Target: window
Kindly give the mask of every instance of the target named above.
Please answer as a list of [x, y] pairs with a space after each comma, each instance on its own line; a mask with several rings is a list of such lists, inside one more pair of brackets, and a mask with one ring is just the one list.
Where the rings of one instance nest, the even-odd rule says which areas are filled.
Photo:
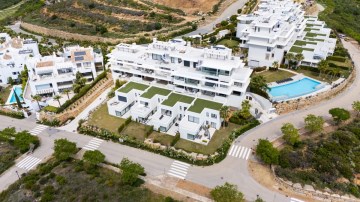
[[193, 64], [193, 68], [196, 68], [198, 64], [199, 63], [195, 62]]
[[160, 98], [158, 98], [158, 102], [160, 103]]
[[17, 72], [12, 72], [13, 75], [17, 75]]
[[272, 48], [271, 47], [267, 47], [267, 52], [271, 52]]
[[153, 54], [152, 55], [152, 59], [155, 60], [161, 60], [161, 55]]
[[175, 58], [173, 57], [171, 57], [171, 63], [175, 63]]
[[219, 75], [229, 76], [230, 75], [230, 71], [220, 70], [219, 71]]
[[122, 102], [127, 102], [127, 98], [123, 96], [118, 96], [118, 100]]
[[211, 126], [212, 128], [216, 128], [216, 123], [212, 122], [211, 121]]
[[77, 63], [76, 65], [79, 69], [81, 67], [81, 63]]
[[211, 116], [211, 118], [217, 118], [217, 115], [212, 113]]
[[184, 64], [185, 67], [190, 67], [190, 61], [186, 61], [185, 59]]
[[184, 111], [188, 110], [187, 109], [187, 107], [184, 107]]
[[188, 116], [188, 121], [190, 122], [199, 123], [199, 118], [191, 116]]
[[209, 112], [206, 112], [206, 116], [209, 117]]
[[232, 94], [232, 95], [241, 96], [241, 92], [237, 91], [233, 91]]
[[179, 110], [182, 110], [182, 106], [178, 107], [181, 109]]
[[194, 140], [195, 140], [195, 135], [189, 134], [187, 134], [187, 139]]
[[120, 117], [122, 115], [121, 112], [117, 111], [115, 111], [116, 116]]

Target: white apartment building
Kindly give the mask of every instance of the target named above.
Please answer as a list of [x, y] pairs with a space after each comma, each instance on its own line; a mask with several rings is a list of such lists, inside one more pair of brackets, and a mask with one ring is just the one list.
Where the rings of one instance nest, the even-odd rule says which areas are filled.
[[7, 84], [10, 76], [15, 82], [19, 79], [19, 75], [21, 71], [23, 71], [26, 60], [31, 57], [35, 58], [40, 57], [38, 46], [37, 42], [31, 39], [11, 38], [8, 34], [4, 33], [0, 33], [0, 84]]
[[172, 135], [179, 133], [181, 138], [200, 143], [207, 143], [211, 138], [215, 131], [221, 127], [220, 109], [223, 105], [221, 103], [185, 95], [163, 88], [154, 86], [150, 86], [143, 83], [135, 82], [131, 81], [116, 91], [115, 96], [107, 102], [109, 114], [115, 116], [125, 118], [132, 117], [132, 120], [154, 126], [154, 130], [158, 130], [165, 133]]
[[181, 39], [174, 39], [166, 42], [154, 40], [152, 43], [146, 46], [142, 46], [134, 44], [120, 44], [108, 55], [109, 59], [110, 68], [113, 74], [114, 80], [119, 79], [130, 79], [134, 81], [144, 81], [155, 84], [162, 84], [166, 89], [197, 97], [201, 97], [223, 103], [227, 105], [239, 108], [243, 99], [245, 99], [245, 93], [249, 84], [252, 70], [248, 68], [244, 68], [244, 64], [239, 57], [232, 56], [232, 50], [222, 46], [201, 49], [191, 47], [190, 43], [188, 43]]
[[[305, 17], [304, 16], [305, 13], [301, 5], [290, 0], [261, 0], [257, 10], [248, 15], [241, 15], [238, 17], [237, 32], [237, 37], [241, 40], [240, 47], [248, 49], [248, 66], [252, 68], [265, 66], [270, 67], [275, 60], [280, 63], [284, 62], [284, 55], [289, 52], [295, 53], [301, 53], [305, 56], [304, 63], [309, 65], [314, 66], [322, 59], [327, 56], [332, 54], [335, 48], [336, 40], [329, 38], [331, 30], [324, 27], [324, 22]], [[316, 29], [309, 29], [310, 24], [319, 24]], [[292, 48], [295, 44], [301, 44], [300, 48]], [[316, 40], [319, 35], [322, 40]], [[310, 40], [312, 43], [303, 43]], [[306, 47], [312, 44], [312, 48]], [[317, 33], [317, 35], [308, 33]]]
[[29, 85], [32, 95], [42, 95], [44, 96], [57, 94], [66, 89], [72, 89], [72, 86], [76, 77], [76, 73], [80, 72], [85, 79], [89, 82], [95, 79], [97, 75], [103, 72], [103, 57], [100, 51], [94, 51], [93, 48], [84, 48], [77, 46], [72, 46], [63, 48], [63, 55], [59, 57], [60, 56], [53, 55], [36, 58], [30, 58], [27, 62], [29, 73]]

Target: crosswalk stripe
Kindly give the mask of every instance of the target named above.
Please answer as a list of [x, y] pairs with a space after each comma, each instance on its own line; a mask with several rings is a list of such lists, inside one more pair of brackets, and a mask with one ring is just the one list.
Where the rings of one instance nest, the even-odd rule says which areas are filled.
[[236, 145], [232, 145], [229, 150], [228, 155], [237, 158], [248, 160], [249, 157], [251, 153], [251, 148], [243, 147], [245, 146]]
[[28, 165], [24, 166], [25, 168], [29, 170], [39, 163], [39, 162], [42, 160], [39, 159], [35, 160], [29, 163]]
[[238, 157], [238, 156], [241, 151], [242, 147], [240, 146], [237, 151], [237, 153], [233, 156], [237, 157]]
[[191, 166], [189, 164], [182, 162], [178, 161], [174, 161], [173, 164], [180, 164], [188, 166]]
[[183, 167], [178, 165], [174, 165], [173, 163], [172, 167], [174, 168], [183, 169], [187, 169], [189, 167]]
[[32, 157], [28, 156], [30, 157], [27, 157], [21, 161], [16, 165], [19, 167], [21, 167], [32, 160]]
[[241, 150], [239, 155], [237, 155], [237, 157], [242, 158], [242, 155], [246, 148], [245, 147], [241, 147]]
[[169, 170], [168, 170], [167, 174], [181, 179], [185, 179], [186, 175], [187, 175], [188, 169], [190, 166], [190, 164], [185, 163], [178, 161], [174, 161], [171, 165]]
[[235, 146], [233, 144], [230, 149], [228, 154], [231, 155], [233, 151]]
[[18, 167], [26, 170], [30, 170], [41, 162], [41, 159], [35, 157], [29, 156], [27, 157], [15, 165]]
[[168, 174], [181, 179], [185, 179], [185, 177], [175, 174], [171, 173], [168, 173]]
[[98, 138], [94, 138], [90, 140], [83, 148], [83, 149], [88, 150], [94, 151], [95, 150], [100, 147], [100, 146], [104, 140]]
[[243, 154], [242, 153], [241, 158], [243, 158], [244, 159], [247, 153], [248, 149], [249, 148], [245, 148]]
[[251, 153], [251, 149], [249, 149], [247, 154], [245, 158], [245, 160], [249, 160], [248, 159]]

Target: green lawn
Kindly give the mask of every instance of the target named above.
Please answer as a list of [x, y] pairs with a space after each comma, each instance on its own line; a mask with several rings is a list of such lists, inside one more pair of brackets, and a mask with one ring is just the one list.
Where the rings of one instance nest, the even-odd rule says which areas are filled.
[[315, 28], [306, 27], [304, 30], [304, 31], [308, 31], [306, 32], [314, 30], [314, 31], [318, 31], [321, 29]]
[[182, 149], [188, 152], [192, 152], [199, 153], [207, 155], [215, 153], [216, 151], [229, 136], [233, 130], [241, 127], [240, 125], [229, 123], [228, 127], [222, 128], [221, 129], [216, 131], [208, 145], [204, 145], [192, 142], [187, 140], [181, 139], [176, 143], [175, 148], [180, 149]]
[[296, 40], [294, 44], [294, 45], [299, 46], [306, 46], [308, 44], [316, 45], [318, 43], [314, 42], [304, 41], [300, 40]]
[[239, 42], [235, 40], [224, 39], [220, 41], [216, 44], [219, 45], [223, 45], [229, 48], [234, 48], [239, 47]]
[[141, 90], [143, 91], [147, 89], [149, 86], [147, 85], [134, 82], [130, 82], [126, 84], [126, 85], [119, 89], [119, 92], [127, 93], [134, 89]]
[[309, 48], [305, 48], [297, 46], [292, 46], [289, 51], [290, 52], [298, 53], [302, 53], [304, 51], [314, 51], [314, 49]]
[[321, 34], [308, 32], [305, 36], [307, 37], [311, 37], [322, 36], [326, 36], [326, 34]]
[[0, 92], [0, 104], [5, 103], [7, 100], [10, 94], [12, 86], [8, 86], [7, 88], [2, 88], [2, 90]]
[[97, 109], [97, 110], [93, 112], [89, 118], [88, 123], [91, 125], [97, 126], [101, 128], [104, 128], [112, 132], [118, 133], [117, 132], [117, 130], [119, 126], [125, 122], [125, 120], [124, 119], [109, 115], [108, 110], [107, 104], [106, 103], [102, 105]]
[[192, 102], [195, 98], [188, 96], [183, 95], [175, 93], [173, 93], [161, 104], [168, 106], [173, 106], [178, 102], [186, 103], [188, 104], [192, 103]]
[[159, 95], [167, 96], [168, 95], [172, 92], [171, 91], [167, 89], [155, 87], [153, 86], [146, 91], [146, 92], [141, 95], [141, 97], [147, 98], [150, 99], [154, 96], [158, 94]]
[[289, 78], [295, 75], [296, 74], [287, 71], [281, 70], [280, 69], [276, 71], [265, 71], [258, 73], [253, 74], [256, 75], [260, 75], [264, 77], [265, 78], [267, 83], [269, 83], [281, 80], [288, 78]]
[[326, 77], [325, 74], [322, 74], [320, 78], [319, 73], [308, 70], [300, 69], [298, 69], [294, 71], [296, 71], [296, 72], [304, 74], [304, 75], [317, 80], [325, 82], [329, 82], [329, 84], [332, 80], [333, 81], [338, 79], [336, 78], [331, 79]]
[[158, 142], [163, 145], [170, 146], [171, 142], [174, 140], [174, 136], [172, 136], [167, 134], [161, 133], [155, 131], [148, 137], [154, 140], [153, 141], [154, 143]]
[[221, 105], [223, 104], [215, 102], [198, 98], [199, 99], [196, 99], [194, 103], [189, 109], [189, 111], [197, 113], [201, 113], [204, 109], [205, 108], [207, 108], [217, 110], [221, 110], [219, 109], [223, 106]]
[[121, 133], [121, 135], [125, 135], [133, 138], [141, 142], [143, 142], [145, 139], [145, 131], [146, 127], [151, 127], [146, 125], [135, 122], [131, 122], [128, 126], [126, 126], [124, 130]]
[[305, 40], [310, 41], [316, 41], [323, 42], [326, 40], [322, 39], [319, 39], [307, 37], [304, 37]]

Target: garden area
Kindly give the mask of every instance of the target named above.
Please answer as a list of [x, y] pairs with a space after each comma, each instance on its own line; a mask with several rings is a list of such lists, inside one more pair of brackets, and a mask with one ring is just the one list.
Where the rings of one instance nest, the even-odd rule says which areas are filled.
[[221, 40], [216, 44], [219, 45], [223, 45], [231, 49], [234, 48], [238, 48], [239, 46], [239, 41], [235, 40], [227, 39], [223, 39]]
[[[0, 131], [0, 174], [1, 174], [9, 168], [14, 165], [16, 159], [22, 154], [28, 151], [32, 146], [34, 150], [39, 144], [39, 140], [37, 137], [30, 135], [27, 131], [17, 132], [16, 132], [14, 128], [6, 128]], [[33, 144], [33, 146], [29, 145]]]
[[5, 104], [5, 103], [7, 100], [10, 94], [10, 92], [12, 88], [12, 86], [9, 86], [5, 88], [0, 86], [0, 104]]
[[55, 152], [53, 157], [47, 162], [39, 165], [36, 170], [31, 171], [23, 176], [6, 190], [0, 194], [0, 201], [142, 201], [151, 202], [164, 201], [168, 200], [173, 201], [170, 197], [166, 197], [152, 192], [148, 189], [143, 187], [144, 180], [139, 179], [139, 175], [145, 175], [144, 169], [140, 164], [134, 163], [125, 158], [115, 166], [121, 169], [121, 174], [107, 168], [103, 168], [100, 164], [105, 162], [105, 157], [100, 151], [86, 151], [81, 160], [71, 158], [78, 150], [76, 144], [63, 139], [55, 140]]
[[267, 83], [275, 82], [278, 81], [286, 79], [291, 77], [295, 75], [295, 74], [288, 71], [283, 70], [279, 69], [277, 70], [266, 70], [258, 73], [256, 72], [252, 75], [255, 76], [259, 76], [259, 75], [264, 77]]

